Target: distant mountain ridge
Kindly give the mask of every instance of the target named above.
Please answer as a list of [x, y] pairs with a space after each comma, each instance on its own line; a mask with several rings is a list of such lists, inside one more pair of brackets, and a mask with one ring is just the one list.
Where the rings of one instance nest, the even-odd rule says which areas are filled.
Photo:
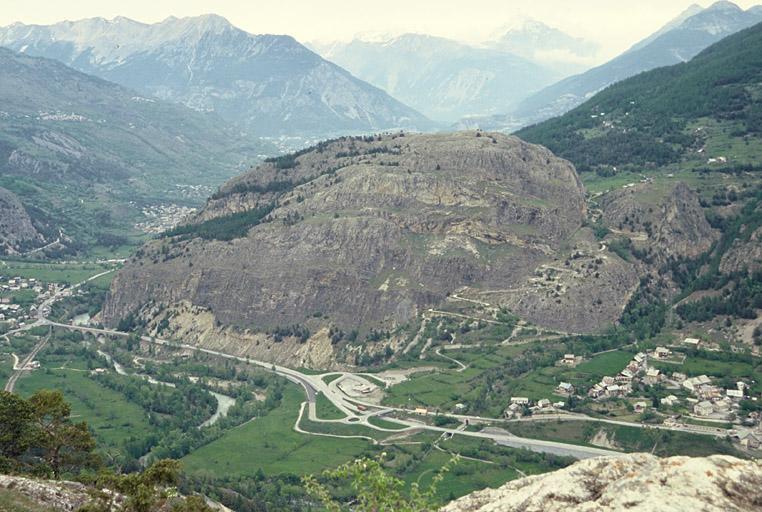
[[495, 40], [487, 43], [488, 47], [502, 50], [517, 55], [530, 61], [550, 68], [565, 76], [574, 73], [578, 73], [589, 67], [599, 50], [599, 45], [591, 41], [572, 36], [536, 20], [529, 19], [518, 26], [506, 30], [498, 35]]
[[483, 115], [505, 111], [530, 93], [556, 80], [560, 75], [551, 70], [523, 58], [498, 49], [473, 47], [450, 39], [421, 34], [408, 33], [390, 39], [369, 41], [357, 39], [347, 43], [334, 43], [315, 47], [325, 58], [338, 64], [356, 75], [436, 120], [452, 122], [465, 115]]
[[393, 128], [424, 129], [432, 124], [422, 115], [305, 48], [289, 35], [253, 35], [237, 28], [220, 16], [206, 15], [192, 18], [169, 18], [157, 24], [145, 24], [122, 17], [111, 20], [95, 18], [46, 26], [16, 24], [0, 29], [0, 45], [28, 54], [56, 59], [81, 71], [137, 90], [154, 97], [186, 105], [197, 110], [214, 112], [243, 129], [258, 135], [303, 134], [324, 136], [335, 132], [384, 130]]

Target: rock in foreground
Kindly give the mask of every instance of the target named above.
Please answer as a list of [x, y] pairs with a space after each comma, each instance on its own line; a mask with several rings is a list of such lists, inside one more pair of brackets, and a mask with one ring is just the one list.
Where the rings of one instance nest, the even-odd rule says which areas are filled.
[[762, 511], [762, 463], [718, 455], [705, 458], [675, 457], [661, 459], [649, 454], [632, 454], [623, 457], [588, 459], [553, 473], [528, 477], [511, 482], [497, 489], [487, 489], [464, 497], [446, 506], [442, 512], [574, 512], [578, 511], [595, 512], [622, 511], [663, 512], [695, 511], [709, 512]]

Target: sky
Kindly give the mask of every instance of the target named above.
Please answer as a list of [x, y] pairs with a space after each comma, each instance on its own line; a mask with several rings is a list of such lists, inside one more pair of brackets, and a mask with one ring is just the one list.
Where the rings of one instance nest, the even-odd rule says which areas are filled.
[[[238, 27], [253, 33], [288, 34], [303, 42], [316, 41], [348, 40], [359, 34], [397, 34], [407, 32], [427, 33], [473, 43], [482, 42], [501, 28], [514, 25], [527, 18], [536, 19], [566, 32], [601, 44], [601, 59], [612, 57], [658, 29], [693, 3], [708, 6], [712, 1], [672, 0], [391, 0], [67, 0], [0, 0], [0, 27], [19, 21], [29, 24], [47, 24], [96, 16], [111, 18], [121, 15], [145, 22], [158, 22], [171, 15], [179, 17], [211, 13], [222, 15]], [[737, 0], [738, 5], [746, 9], [762, 0]]]

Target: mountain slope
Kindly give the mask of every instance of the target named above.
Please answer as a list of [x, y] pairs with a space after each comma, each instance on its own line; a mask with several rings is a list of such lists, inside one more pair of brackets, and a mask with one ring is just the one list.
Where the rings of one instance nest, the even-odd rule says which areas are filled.
[[645, 71], [689, 60], [705, 48], [727, 36], [761, 21], [760, 13], [754, 10], [744, 11], [729, 2], [720, 2], [686, 19], [682, 23], [654, 38], [646, 44], [640, 43], [615, 59], [579, 75], [570, 77], [548, 87], [526, 99], [509, 114], [515, 124], [526, 125], [560, 115], [585, 101], [598, 92], [612, 84]]
[[193, 109], [216, 112], [225, 119], [259, 135], [290, 134], [299, 133], [321, 135], [344, 131], [366, 131], [393, 128], [426, 128], [430, 124], [424, 117], [375, 88], [355, 78], [344, 70], [313, 53], [289, 36], [267, 35], [252, 35], [238, 29], [219, 16], [207, 15], [195, 18], [169, 18], [159, 24], [147, 25], [124, 18], [109, 20], [97, 18], [46, 26], [11, 25], [0, 30], [0, 44], [29, 54], [57, 59], [79, 70], [123, 85], [162, 99], [185, 104]]
[[632, 46], [627, 52], [631, 52], [637, 50], [646, 46], [661, 36], [680, 26], [688, 19], [704, 10], [704, 8], [697, 4], [692, 4], [677, 16], [664, 25], [664, 26], [649, 36]]
[[[754, 148], [758, 146], [762, 132], [762, 110], [759, 84], [762, 79], [762, 24], [758, 24], [709, 47], [689, 62], [650, 71], [616, 84], [598, 94], [581, 106], [558, 118], [522, 130], [517, 134], [528, 141], [544, 144], [556, 153], [571, 160], [582, 171], [614, 166], [660, 166], [686, 159], [695, 165], [726, 162], [730, 165], [756, 164]], [[729, 154], [712, 154], [707, 143], [713, 136], [728, 140], [728, 135], [740, 145]]]
[[559, 78], [556, 73], [515, 55], [499, 50], [472, 47], [447, 39], [419, 34], [406, 34], [380, 43], [357, 40], [347, 43], [335, 43], [324, 48], [322, 55], [376, 86], [434, 119], [450, 122], [467, 115], [482, 115], [504, 111], [529, 94]]
[[[61, 226], [71, 235], [95, 236], [96, 231], [122, 221], [129, 203], [182, 197], [181, 186], [214, 185], [234, 174], [241, 162], [255, 156], [257, 149], [241, 139], [216, 117], [196, 112], [181, 106], [146, 98], [120, 86], [80, 73], [56, 61], [22, 55], [0, 47], [0, 185], [14, 193], [31, 213], [35, 222], [48, 225], [55, 234]], [[104, 222], [92, 222], [97, 213]]]

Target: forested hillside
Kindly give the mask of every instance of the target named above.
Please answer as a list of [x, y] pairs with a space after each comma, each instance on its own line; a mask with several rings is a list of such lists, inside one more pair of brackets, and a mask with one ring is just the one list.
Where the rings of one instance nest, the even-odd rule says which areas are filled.
[[[711, 46], [687, 63], [657, 69], [615, 84], [564, 116], [521, 130], [518, 135], [528, 141], [543, 144], [559, 155], [572, 161], [581, 172], [622, 166], [636, 169], [661, 166], [685, 160], [694, 160], [695, 164], [708, 163], [703, 151], [711, 131], [706, 127], [718, 125], [723, 136], [741, 139], [750, 146], [758, 144], [762, 128], [762, 84], [762, 24], [758, 24]], [[735, 157], [737, 163], [744, 163], [743, 150], [737, 155], [723, 156], [724, 160]]]

